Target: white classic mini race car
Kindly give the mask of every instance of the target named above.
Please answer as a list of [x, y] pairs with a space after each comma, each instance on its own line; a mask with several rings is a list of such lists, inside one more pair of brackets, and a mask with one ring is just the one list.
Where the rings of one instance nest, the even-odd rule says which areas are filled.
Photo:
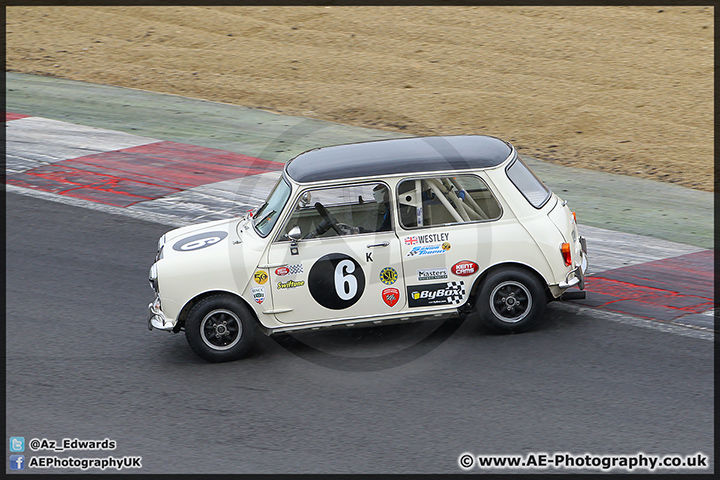
[[325, 147], [302, 153], [287, 163], [282, 175], [263, 205], [243, 217], [174, 229], [161, 237], [149, 280], [157, 298], [150, 305], [149, 328], [175, 332], [184, 330], [189, 344], [199, 356], [211, 362], [235, 360], [246, 352], [256, 333], [272, 334], [329, 327], [370, 325], [447, 318], [476, 312], [489, 329], [506, 333], [524, 331], [540, 323], [547, 302], [558, 298], [572, 285], [583, 289], [587, 260], [586, 241], [578, 235], [575, 214], [528, 169], [511, 144], [490, 136], [449, 136], [394, 139]]

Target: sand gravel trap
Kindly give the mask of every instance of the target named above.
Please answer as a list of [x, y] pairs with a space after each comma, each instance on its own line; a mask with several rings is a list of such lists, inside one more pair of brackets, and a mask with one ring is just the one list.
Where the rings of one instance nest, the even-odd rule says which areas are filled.
[[713, 8], [708, 6], [640, 7], [506, 7], [498, 6], [348, 7], [40, 7], [12, 6], [7, 8], [7, 70], [177, 94], [352, 124], [421, 135], [479, 133], [495, 135], [513, 142], [524, 153], [555, 163], [643, 177], [708, 191], [713, 191]]

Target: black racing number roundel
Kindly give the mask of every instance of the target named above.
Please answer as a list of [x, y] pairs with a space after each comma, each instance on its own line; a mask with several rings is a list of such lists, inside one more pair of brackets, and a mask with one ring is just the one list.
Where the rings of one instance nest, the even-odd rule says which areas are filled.
[[212, 231], [193, 235], [180, 240], [173, 245], [173, 250], [184, 252], [196, 250], [208, 247], [217, 243], [227, 237], [227, 232], [219, 231]]
[[345, 309], [355, 304], [362, 296], [365, 286], [365, 276], [361, 266], [356, 260], [347, 255], [339, 253], [332, 253], [324, 256], [317, 260], [311, 268], [308, 277], [309, 290], [313, 298], [321, 305], [329, 309], [338, 310]]

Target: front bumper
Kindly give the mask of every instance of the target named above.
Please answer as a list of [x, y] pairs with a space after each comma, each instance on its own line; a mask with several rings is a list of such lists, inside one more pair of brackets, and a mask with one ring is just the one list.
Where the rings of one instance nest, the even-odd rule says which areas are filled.
[[580, 290], [584, 290], [585, 283], [584, 281], [584, 277], [588, 267], [587, 252], [587, 245], [585, 237], [580, 237], [581, 251], [581, 264], [567, 274], [565, 281], [558, 284], [558, 287], [563, 290], [577, 285]]
[[151, 330], [156, 329], [166, 331], [173, 331], [177, 321], [167, 319], [161, 309], [161, 305], [159, 297], [156, 297], [154, 301], [148, 305], [150, 315], [148, 321], [148, 329]]

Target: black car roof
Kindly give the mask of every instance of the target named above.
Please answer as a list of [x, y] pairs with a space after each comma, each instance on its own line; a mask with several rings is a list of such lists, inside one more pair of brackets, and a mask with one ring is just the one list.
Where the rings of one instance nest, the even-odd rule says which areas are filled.
[[511, 145], [500, 139], [491, 136], [469, 135], [452, 136], [416, 137], [364, 142], [318, 148], [302, 153], [288, 162], [285, 168], [288, 175], [294, 180], [300, 183], [324, 181], [339, 179], [409, 173], [418, 173], [448, 170], [462, 170], [486, 168], [498, 166], [510, 156], [513, 150]]

